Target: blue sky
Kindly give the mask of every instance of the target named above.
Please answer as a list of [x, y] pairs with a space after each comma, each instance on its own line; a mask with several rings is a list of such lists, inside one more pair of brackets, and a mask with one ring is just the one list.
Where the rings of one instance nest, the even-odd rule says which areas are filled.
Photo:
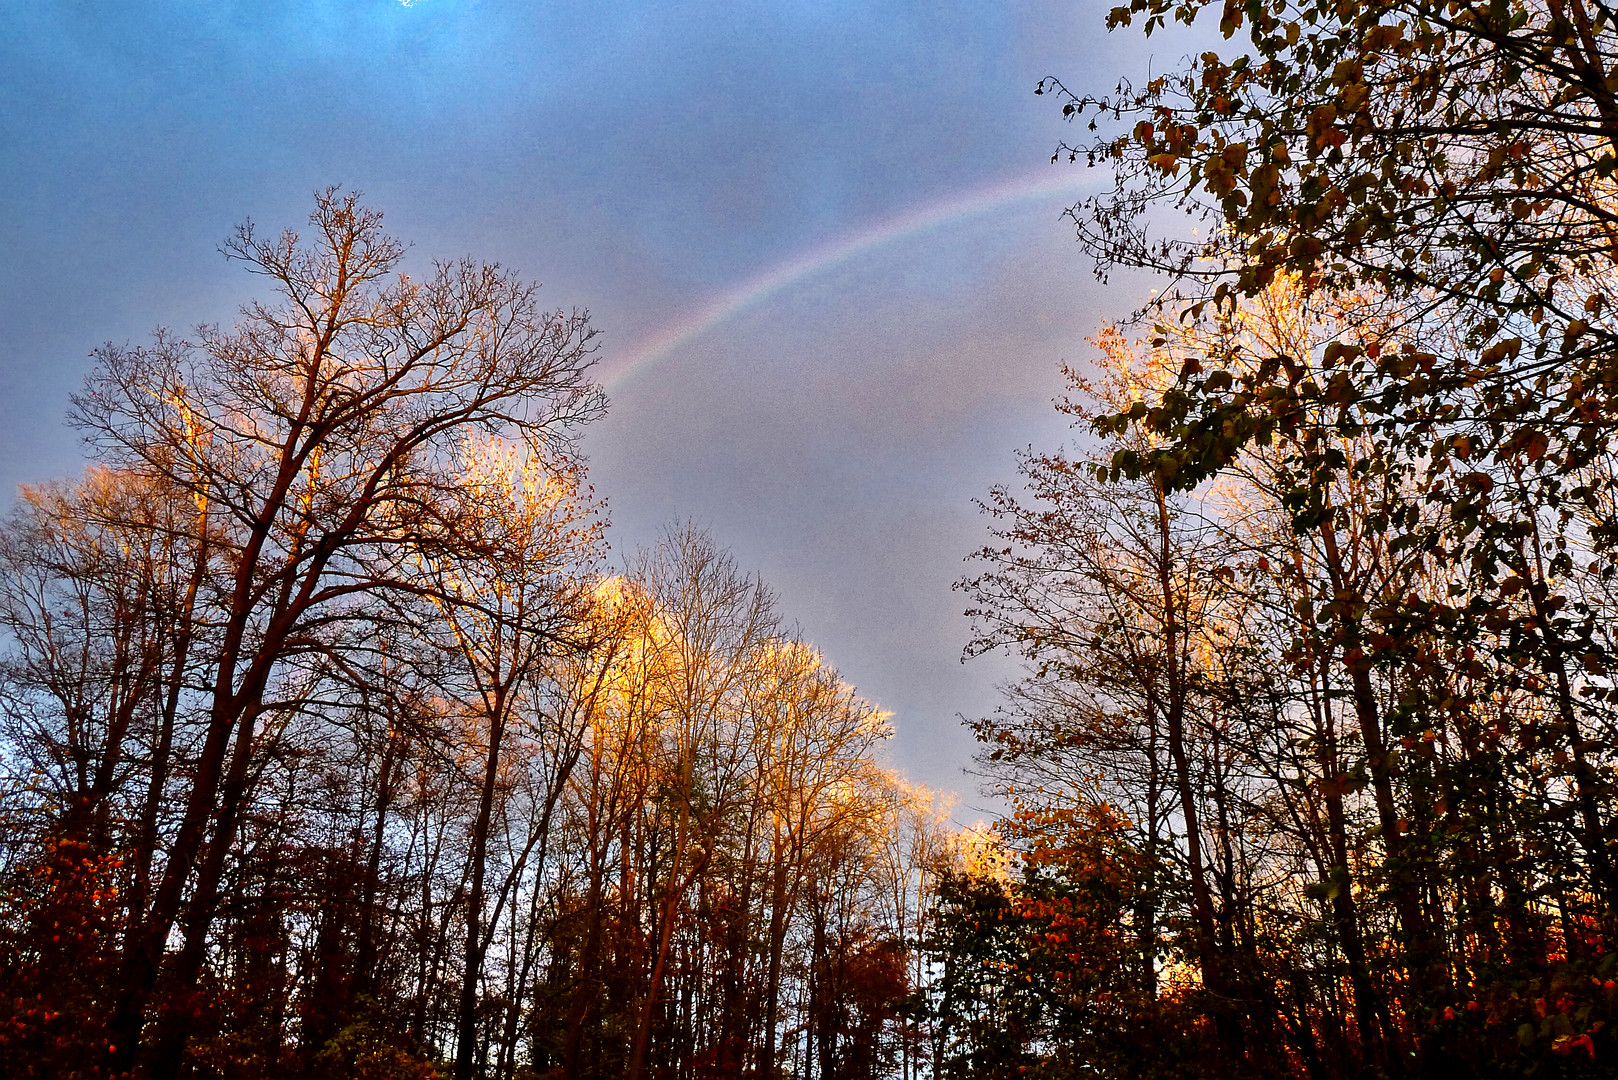
[[[726, 293], [819, 247], [992, 184], [1074, 167], [1047, 164], [1064, 127], [1050, 100], [1030, 93], [1044, 74], [1099, 91], [1150, 61], [1134, 36], [1104, 34], [1104, 2], [586, 3], [358, 0], [342, 3], [209, 0], [56, 3], [0, 1], [0, 331], [0, 484], [6, 490], [78, 468], [77, 440], [60, 420], [97, 344], [145, 339], [154, 327], [228, 321], [255, 283], [218, 257], [219, 242], [245, 217], [272, 228], [303, 222], [316, 187], [358, 187], [422, 257], [474, 254], [543, 281], [550, 303], [591, 309], [607, 364]], [[703, 522], [778, 589], [786, 611], [864, 693], [895, 712], [894, 762], [915, 778], [960, 792], [971, 817], [970, 740], [955, 718], [991, 710], [1007, 665], [957, 662], [967, 630], [951, 585], [986, 534], [970, 500], [1011, 475], [1012, 450], [1065, 437], [1050, 408], [1061, 361], [1083, 362], [1085, 335], [1136, 305], [1147, 284], [1098, 286], [1059, 217], [1064, 196], [1007, 201], [896, 234], [796, 278], [656, 358], [612, 391], [611, 414], [584, 438], [595, 485], [611, 504], [614, 544], [632, 548], [678, 517]]]

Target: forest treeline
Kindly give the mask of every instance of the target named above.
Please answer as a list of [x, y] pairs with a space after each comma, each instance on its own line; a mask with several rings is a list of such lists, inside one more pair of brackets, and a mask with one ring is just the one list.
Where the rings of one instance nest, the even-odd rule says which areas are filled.
[[469, 260], [436, 266], [420, 281], [398, 273], [404, 249], [352, 195], [322, 194], [306, 237], [238, 232], [227, 252], [274, 288], [232, 327], [103, 351], [72, 412], [97, 461], [81, 478], [25, 489], [0, 533], [4, 772], [0, 823], [0, 1074], [10, 1077], [424, 1077], [878, 1076], [919, 1066], [917, 950], [931, 875], [949, 844], [941, 801], [881, 765], [887, 720], [788, 628], [770, 591], [700, 530], [681, 526], [613, 569], [606, 564], [602, 516], [575, 455], [572, 434], [601, 410], [585, 316], [540, 308], [533, 286]]
[[1171, 280], [1137, 322], [1097, 337], [1098, 362], [1071, 378], [1072, 447], [1021, 458], [1025, 487], [995, 491], [985, 504], [998, 533], [964, 585], [979, 629], [972, 650], [1012, 649], [1028, 662], [1000, 712], [977, 723], [984, 766], [1015, 805], [1000, 829], [1005, 859], [996, 872], [945, 875], [936, 937], [941, 963], [985, 973], [942, 1010], [958, 1049], [943, 1070], [958, 1076], [1285, 1077], [1611, 1076], [1618, 1067], [1618, 798], [1614, 620], [1618, 613], [1618, 264], [1618, 11], [1579, 0], [1226, 2], [1131, 0], [1107, 22], [1197, 48], [1185, 62], [1099, 97], [1040, 83], [1079, 132], [1057, 160], [1111, 170], [1115, 183], [1070, 214], [1099, 271], [1155, 270]]
[[98, 463], [77, 480], [27, 489], [0, 535], [4, 785], [0, 816], [0, 1071], [9, 1076], [614, 1077], [1284, 1078], [1603, 1077], [1618, 1069], [1618, 641], [1618, 44], [1612, 8], [1585, 0], [1130, 0], [1106, 21], [1198, 49], [1182, 63], [1101, 97], [1038, 85], [1080, 134], [1056, 158], [1110, 170], [1115, 183], [1071, 212], [1099, 272], [1154, 270], [1170, 279], [1135, 323], [1102, 330], [1059, 405], [1075, 426], [1072, 446], [1022, 455], [1022, 480], [984, 501], [994, 534], [961, 584], [975, 628], [967, 652], [1010, 651], [1027, 664], [995, 714], [975, 720], [982, 771], [1010, 809], [990, 830], [953, 830], [943, 801], [880, 765], [885, 718], [791, 631], [763, 585], [690, 527], [609, 567], [597, 509], [570, 440], [600, 409], [584, 316], [539, 308], [532, 286], [469, 260], [399, 277], [403, 250], [351, 196], [322, 195], [307, 239], [240, 232], [227, 250], [273, 288], [231, 328], [104, 351], [72, 412]]

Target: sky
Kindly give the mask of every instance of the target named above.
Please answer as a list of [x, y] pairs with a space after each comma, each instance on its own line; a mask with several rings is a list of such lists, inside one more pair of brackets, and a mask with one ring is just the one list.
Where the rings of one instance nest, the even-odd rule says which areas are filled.
[[985, 804], [970, 773], [973, 740], [958, 718], [987, 714], [1016, 666], [993, 658], [962, 663], [965, 556], [990, 539], [973, 499], [1015, 478], [1014, 451], [1070, 437], [1050, 403], [1063, 391], [1060, 364], [1084, 365], [1087, 335], [1138, 306], [1150, 282], [1097, 283], [1061, 214], [1101, 173], [1050, 160], [1067, 129], [1052, 98], [1031, 93], [1043, 75], [1095, 92], [1156, 61], [1133, 35], [1104, 32], [1105, 0], [930, 0], [573, 3], [544, 0], [200, 0], [0, 4], [0, 438], [0, 492], [80, 469], [80, 444], [62, 419], [98, 344], [143, 342], [155, 328], [230, 322], [260, 284], [219, 256], [220, 242], [245, 218], [271, 230], [304, 223], [316, 188], [358, 188], [420, 260], [473, 255], [542, 282], [549, 305], [591, 310], [611, 409], [581, 440], [619, 551], [650, 543], [673, 521], [700, 523], [777, 591], [785, 614], [863, 694], [893, 712], [892, 763], [912, 778], [960, 795], [965, 820]]

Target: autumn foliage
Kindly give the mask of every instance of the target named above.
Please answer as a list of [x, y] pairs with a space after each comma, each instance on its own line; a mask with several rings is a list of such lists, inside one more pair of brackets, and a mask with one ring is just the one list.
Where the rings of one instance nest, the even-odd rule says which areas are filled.
[[[1112, 188], [1072, 209], [1073, 224], [1100, 271], [1149, 268], [1171, 279], [1132, 326], [1100, 333], [1091, 367], [1060, 406], [1074, 421], [1074, 446], [1022, 457], [1025, 489], [997, 489], [985, 503], [998, 535], [966, 583], [981, 649], [1010, 649], [1028, 664], [1000, 712], [977, 723], [984, 763], [1019, 810], [1002, 830], [1014, 871], [961, 895], [1017, 913], [1039, 900], [1050, 850], [1093, 851], [1083, 815], [1115, 815], [1099, 832], [1139, 861], [1151, 903], [1089, 909], [1115, 932], [1085, 954], [1098, 974], [1121, 942], [1137, 969], [1158, 976], [1119, 1026], [1144, 1040], [1117, 1058], [1089, 1049], [1107, 1030], [1104, 1010], [974, 1051], [1058, 1076], [1076, 1060], [1107, 1074], [1249, 1076], [1604, 1076], [1614, 1070], [1618, 947], [1612, 662], [1615, 453], [1612, 206], [1618, 45], [1609, 8], [1557, 2], [1181, 3], [1135, 0], [1110, 12], [1108, 26], [1197, 43], [1185, 61], [1104, 95], [1072, 93], [1056, 78], [1038, 85], [1082, 131], [1056, 158], [1112, 170]], [[1036, 965], [1043, 946], [1023, 935], [1002, 963]], [[1048, 994], [1061, 980], [1029, 970], [1020, 994]]]
[[402, 270], [407, 250], [355, 196], [322, 192], [305, 235], [240, 229], [225, 252], [268, 286], [233, 324], [104, 349], [72, 412], [95, 461], [80, 477], [24, 489], [0, 531], [0, 1069], [4, 1077], [719, 1078], [1599, 1078], [1618, 1071], [1618, 232], [1618, 11], [1579, 0], [1128, 0], [1106, 24], [1196, 44], [1184, 61], [1101, 96], [1040, 82], [1075, 131], [1055, 160], [1109, 169], [1114, 183], [1070, 213], [1097, 271], [1154, 270], [1169, 278], [1133, 322], [1101, 329], [1060, 402], [1073, 442], [1019, 456], [1021, 480], [984, 498], [992, 535], [966, 577], [971, 656], [1001, 650], [1025, 665], [994, 714], [973, 719], [983, 776], [1007, 812], [987, 827], [949, 828], [947, 803], [881, 766], [887, 719], [788, 626], [771, 592], [700, 529], [674, 525], [652, 548], [612, 558], [575, 438], [603, 409], [586, 313], [544, 309], [533, 284], [469, 259]]
[[601, 508], [586, 482], [573, 437], [604, 405], [589, 375], [592, 333], [584, 313], [541, 309], [533, 285], [468, 259], [401, 274], [404, 249], [352, 195], [320, 195], [307, 236], [240, 231], [226, 250], [272, 286], [273, 298], [244, 308], [236, 325], [104, 350], [73, 414], [99, 459], [81, 478], [25, 489], [0, 535], [0, 817], [0, 1074], [17, 1077], [405, 1078], [779, 1075], [798, 1068], [851, 1079], [919, 1065], [913, 996], [926, 882], [943, 834], [938, 803], [879, 764], [887, 719], [787, 628], [768, 589], [697, 528], [674, 526], [657, 546], [608, 565]]

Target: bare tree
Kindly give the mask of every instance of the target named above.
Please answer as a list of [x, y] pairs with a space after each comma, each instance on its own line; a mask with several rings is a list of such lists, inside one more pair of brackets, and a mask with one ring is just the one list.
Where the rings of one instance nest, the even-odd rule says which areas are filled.
[[628, 1071], [629, 1080], [639, 1080], [645, 1070], [662, 982], [686, 893], [712, 855], [711, 837], [745, 765], [741, 741], [730, 737], [738, 714], [726, 708], [749, 676], [755, 654], [780, 632], [771, 596], [758, 579], [743, 574], [709, 536], [691, 526], [671, 530], [657, 550], [641, 557], [640, 575], [656, 600], [662, 647], [668, 654], [663, 747], [666, 798], [674, 820], [674, 834], [655, 922], [655, 944], [647, 986], [640, 1006]]
[[[443, 559], [435, 549], [423, 557], [425, 579], [456, 662], [455, 668], [471, 728], [483, 749], [481, 772], [473, 780], [478, 799], [467, 851], [467, 895], [462, 980], [457, 1028], [456, 1078], [470, 1080], [478, 1040], [477, 1007], [484, 957], [513, 877], [500, 889], [494, 916], [485, 927], [485, 876], [489, 860], [490, 828], [505, 766], [504, 744], [508, 727], [525, 720], [538, 730], [554, 718], [544, 716], [540, 688], [550, 669], [570, 653], [587, 651], [593, 563], [601, 542], [601, 529], [569, 465], [523, 454], [520, 449], [485, 441], [469, 444], [456, 534]], [[534, 844], [541, 843], [578, 747], [579, 731], [547, 732], [562, 750], [561, 774], [547, 778], [540, 818], [512, 872], [520, 875]]]
[[[590, 331], [584, 313], [547, 312], [537, 306], [535, 287], [500, 269], [466, 260], [435, 265], [425, 281], [395, 273], [405, 247], [382, 231], [381, 215], [334, 189], [319, 194], [308, 242], [290, 230], [267, 240], [247, 224], [226, 246], [227, 255], [270, 281], [280, 300], [248, 305], [233, 329], [199, 328], [194, 344], [161, 332], [148, 348], [104, 348], [88, 389], [75, 400], [75, 417], [104, 461], [174, 486], [211, 508], [218, 570], [206, 616], [219, 638], [206, 679], [206, 723], [178, 829], [150, 908], [129, 935], [114, 1026], [116, 1069], [133, 1064], [169, 937], [183, 915], [184, 945], [169, 967], [176, 988], [196, 985], [227, 859], [241, 823], [259, 722], [287, 662], [328, 649], [354, 624], [373, 617], [373, 597], [413, 589], [410, 560], [423, 543], [455, 544], [455, 446], [472, 432], [503, 434], [535, 445], [560, 445], [568, 428], [597, 414], [603, 399], [588, 379]], [[180, 1052], [185, 1024], [177, 1018], [157, 1051], [159, 1071], [168, 1071]]]

